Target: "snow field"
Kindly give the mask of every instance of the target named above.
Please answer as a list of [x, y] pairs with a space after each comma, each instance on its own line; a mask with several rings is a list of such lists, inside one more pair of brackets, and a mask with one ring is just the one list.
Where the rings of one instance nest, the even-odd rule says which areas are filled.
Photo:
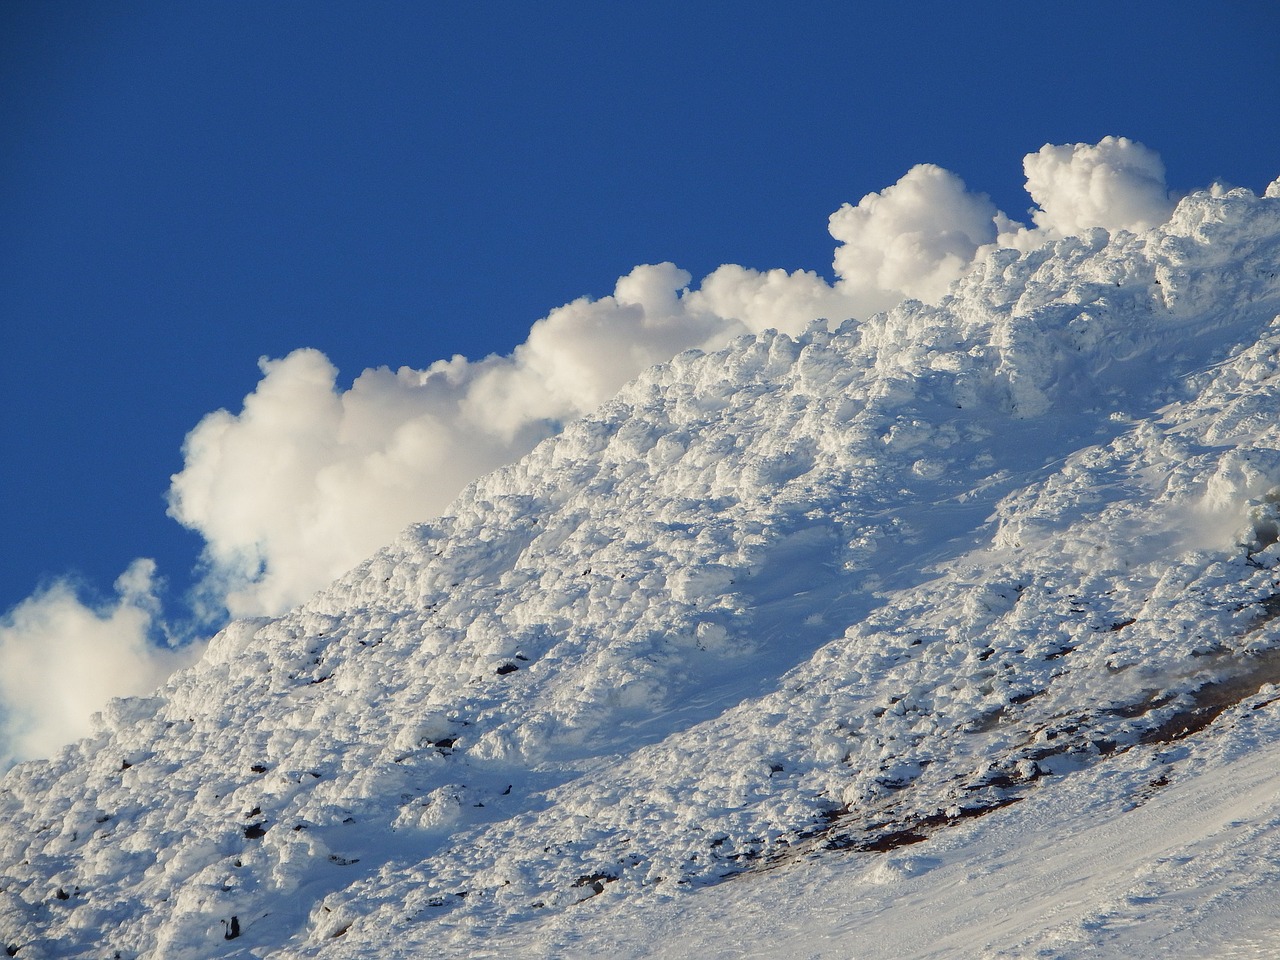
[[[1158, 765], [1197, 780], [1219, 810], [1227, 776], [1203, 759], [1219, 749], [1270, 823], [1261, 766], [1231, 751], [1242, 720], [1272, 723], [1264, 692], [1280, 678], [1276, 648], [1277, 358], [1280, 347], [1280, 201], [1236, 191], [1192, 195], [1165, 225], [1142, 234], [1091, 232], [1025, 253], [996, 251], [937, 307], [913, 302], [832, 332], [817, 322], [799, 339], [766, 331], [712, 355], [686, 354], [649, 371], [593, 415], [468, 488], [445, 516], [416, 527], [288, 616], [235, 624], [153, 698], [113, 703], [96, 734], [48, 762], [15, 767], [0, 785], [0, 919], [21, 957], [395, 956], [474, 955], [484, 938], [536, 951], [591, 943], [593, 924], [635, 925], [650, 904], [676, 918], [706, 902], [758, 918], [758, 893], [807, 868], [832, 879], [855, 874], [865, 905], [809, 891], [833, 937], [849, 929], [840, 912], [858, 909], [871, 930], [912, 908], [954, 924], [910, 949], [967, 951], [987, 935], [997, 950], [1083, 951], [1085, 943], [1134, 943], [1118, 917], [1151, 917], [1181, 950], [1202, 934], [1143, 904], [1124, 871], [1147, 863], [1153, 890], [1185, 879], [1155, 846], [1156, 820], [1094, 882], [1082, 864], [1124, 835], [1114, 813]], [[1041, 851], [1040, 868], [1083, 891], [1076, 905], [1057, 908], [1031, 894], [992, 927], [978, 901], [947, 899], [962, 867], [959, 843], [976, 843], [991, 869], [973, 875], [990, 904], [1021, 888], [1013, 842]], [[1266, 930], [1244, 874], [1258, 866], [1217, 820], [1190, 818], [1181, 842], [1202, 878], [1213, 856], [1227, 857], [1214, 890]], [[1025, 818], [1047, 831], [1062, 797], [1101, 823], [1076, 854], [1053, 861]], [[779, 932], [815, 955], [843, 955], [785, 925]], [[1191, 796], [1160, 807], [1172, 819], [1197, 803]]]

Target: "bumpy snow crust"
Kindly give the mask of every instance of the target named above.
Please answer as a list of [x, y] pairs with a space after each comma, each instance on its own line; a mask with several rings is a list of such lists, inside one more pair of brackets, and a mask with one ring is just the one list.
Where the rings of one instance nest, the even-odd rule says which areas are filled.
[[799, 339], [768, 333], [651, 369], [596, 414], [467, 489], [444, 518], [418, 526], [297, 610], [276, 620], [236, 622], [213, 641], [204, 659], [149, 699], [112, 702], [96, 734], [50, 761], [19, 765], [0, 784], [0, 933], [20, 957], [344, 957], [467, 954], [486, 936], [514, 942], [587, 899], [635, 905], [807, 860], [882, 855], [1166, 744], [1221, 735], [1234, 711], [1268, 707], [1278, 679], [1280, 469], [1280, 200], [1235, 191], [1191, 195], [1164, 226], [1139, 235], [1096, 231], [1027, 253], [995, 252], [935, 308], [913, 302], [831, 333], [820, 322]]

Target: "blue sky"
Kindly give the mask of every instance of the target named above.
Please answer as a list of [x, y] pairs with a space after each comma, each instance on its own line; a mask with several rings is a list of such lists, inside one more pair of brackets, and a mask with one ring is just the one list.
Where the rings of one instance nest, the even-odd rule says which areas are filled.
[[180, 618], [203, 539], [165, 515], [170, 476], [183, 468], [182, 439], [210, 410], [238, 408], [262, 377], [256, 360], [315, 346], [339, 368], [342, 387], [365, 368], [510, 352], [547, 311], [581, 296], [603, 297], [636, 265], [671, 260], [698, 279], [722, 263], [832, 274], [828, 215], [927, 161], [952, 170], [1015, 219], [1026, 215], [1021, 158], [1041, 146], [1127, 135], [1161, 153], [1174, 191], [1222, 180], [1260, 190], [1280, 173], [1279, 44], [1269, 3], [810, 3], [454, 4], [424, 3], [11, 3], [0, 6], [0, 349], [3, 378], [0, 610], [59, 577], [77, 577], [86, 596], [104, 594], [134, 557], [156, 558], [171, 618]]

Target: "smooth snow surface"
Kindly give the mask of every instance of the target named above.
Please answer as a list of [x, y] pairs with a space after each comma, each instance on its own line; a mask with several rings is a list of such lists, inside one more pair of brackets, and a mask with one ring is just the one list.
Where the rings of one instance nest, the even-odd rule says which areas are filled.
[[936, 307], [910, 301], [864, 323], [744, 338], [715, 355], [687, 354], [649, 371], [596, 413], [465, 491], [445, 517], [420, 525], [286, 617], [235, 623], [153, 698], [113, 702], [95, 735], [52, 760], [15, 767], [0, 785], [0, 935], [25, 957], [714, 956], [1265, 956], [1280, 928], [1276, 897], [1280, 699], [1280, 578], [1280, 198], [1219, 191], [1187, 197], [1165, 225], [1142, 234], [1091, 232], [1027, 252], [996, 251]]

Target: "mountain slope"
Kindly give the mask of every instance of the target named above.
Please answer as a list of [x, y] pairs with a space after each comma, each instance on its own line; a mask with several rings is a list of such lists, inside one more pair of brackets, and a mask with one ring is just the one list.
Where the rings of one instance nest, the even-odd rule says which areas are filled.
[[696, 897], [596, 898], [535, 928], [476, 939], [479, 956], [692, 956], [713, 958], [818, 957], [888, 960], [902, 957], [1065, 958], [1267, 958], [1275, 956], [1275, 885], [1280, 878], [1280, 797], [1275, 788], [1280, 713], [1254, 703], [1229, 712], [1206, 734], [1169, 746], [1138, 748], [1069, 777], [1057, 778], [996, 815], [962, 822], [928, 841], [884, 853], [815, 857], [701, 890]]
[[114, 702], [95, 737], [7, 774], [0, 791], [0, 917], [17, 956], [353, 956], [474, 952], [481, 936], [528, 945], [587, 906], [597, 923], [714, 883], [727, 890], [755, 875], [936, 843], [1038, 796], [1129, 763], [1177, 765], [1167, 746], [1216, 737], [1240, 710], [1267, 712], [1280, 669], [1274, 634], [1280, 457], [1276, 421], [1280, 336], [1280, 199], [1238, 191], [1190, 196], [1165, 226], [1141, 235], [1094, 233], [1023, 254], [995, 252], [937, 308], [913, 302], [831, 334], [820, 323], [798, 340], [771, 333], [650, 370], [598, 413], [468, 489], [444, 518], [417, 527], [287, 617], [229, 626], [199, 663], [150, 699]]

